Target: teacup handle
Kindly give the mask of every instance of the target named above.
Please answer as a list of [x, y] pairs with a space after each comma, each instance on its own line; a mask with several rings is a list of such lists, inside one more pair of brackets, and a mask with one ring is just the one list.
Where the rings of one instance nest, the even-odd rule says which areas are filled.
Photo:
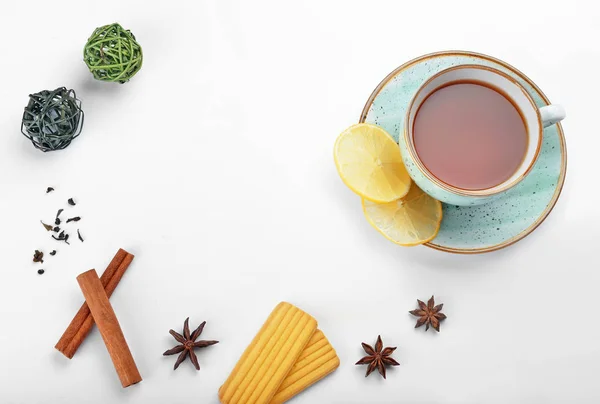
[[566, 113], [563, 107], [559, 105], [549, 105], [547, 106], [542, 106], [539, 110], [541, 116], [542, 122], [543, 127], [547, 127], [557, 123], [561, 121], [566, 117]]

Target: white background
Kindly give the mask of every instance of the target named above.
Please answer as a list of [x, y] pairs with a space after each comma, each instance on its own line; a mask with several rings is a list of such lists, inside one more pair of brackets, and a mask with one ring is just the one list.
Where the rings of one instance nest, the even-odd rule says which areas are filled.
[[[288, 300], [314, 315], [341, 357], [340, 369], [296, 399], [293, 403], [599, 403], [600, 353], [598, 235], [598, 116], [600, 15], [592, 1], [294, 1], [99, 1], [5, 1], [0, 12], [0, 171], [2, 227], [0, 238], [0, 403], [218, 403], [217, 390], [272, 308], [281, 300]], [[365, 100], [382, 78], [397, 66], [424, 53], [449, 49], [475, 50], [506, 60], [532, 78], [553, 101], [565, 105], [568, 115], [564, 125], [570, 155], [564, 192], [551, 216], [531, 236], [506, 250], [479, 256], [450, 255], [423, 247], [404, 249], [385, 240], [364, 220], [358, 198], [338, 178], [331, 153], [337, 133], [357, 121]], [[137, 255], [111, 300], [144, 380], [123, 390], [96, 328], [70, 362], [53, 348], [83, 299], [74, 277], [92, 267], [101, 272], [120, 246]], [[82, 135], [65, 151], [45, 154], [37, 150], [19, 133], [20, 121], [29, 93], [61, 86], [74, 88], [84, 104], [85, 124]], [[95, 27], [117, 21], [134, 32], [145, 52], [142, 71], [124, 86], [94, 81], [82, 60], [82, 48]], [[160, 354], [175, 344], [167, 330], [180, 327], [188, 315], [194, 328], [202, 319], [208, 322], [202, 337], [222, 342], [198, 352], [202, 370], [196, 373], [189, 361], [173, 372], [174, 358]], [[87, 241], [66, 246], [51, 240], [38, 221], [51, 219], [70, 196], [80, 203], [64, 213], [84, 217], [78, 224]], [[361, 341], [373, 344], [380, 333], [386, 346], [398, 346], [395, 357], [402, 365], [389, 371], [386, 382], [376, 374], [364, 379], [365, 368], [353, 365], [362, 356]], [[440, 334], [413, 328], [415, 319], [406, 312], [434, 293], [448, 317]], [[31, 260], [35, 248], [59, 253], [46, 259], [43, 277]], [[56, 192], [45, 196], [46, 186], [55, 186]]]

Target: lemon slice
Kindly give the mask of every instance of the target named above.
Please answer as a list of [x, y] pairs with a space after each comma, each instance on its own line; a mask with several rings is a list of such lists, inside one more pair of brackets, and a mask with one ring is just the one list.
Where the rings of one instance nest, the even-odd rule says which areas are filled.
[[357, 124], [350, 127], [340, 134], [335, 144], [334, 151], [334, 157], [337, 169], [341, 178], [348, 187], [363, 198], [371, 201], [380, 203], [391, 202], [405, 196], [410, 188], [411, 180], [403, 162], [399, 147], [392, 138], [384, 129], [372, 124]]
[[363, 199], [363, 211], [370, 224], [391, 241], [402, 246], [413, 246], [426, 243], [434, 239], [438, 233], [442, 219], [442, 207], [441, 202], [424, 193], [417, 185], [413, 184], [405, 197], [396, 201], [380, 204]]

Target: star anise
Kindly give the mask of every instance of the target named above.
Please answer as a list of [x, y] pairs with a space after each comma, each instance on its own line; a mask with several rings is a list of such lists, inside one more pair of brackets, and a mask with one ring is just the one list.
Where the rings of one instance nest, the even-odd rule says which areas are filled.
[[437, 331], [440, 332], [440, 322], [448, 318], [441, 311], [443, 307], [443, 303], [435, 306], [434, 296], [432, 296], [426, 305], [423, 301], [417, 299], [418, 304], [420, 308], [415, 310], [408, 312], [414, 316], [419, 317], [415, 326], [415, 328], [421, 327], [422, 325], [426, 325], [426, 331], [428, 330], [430, 325]]
[[361, 343], [364, 350], [368, 355], [359, 360], [355, 365], [368, 365], [365, 377], [369, 376], [376, 368], [385, 380], [386, 378], [386, 365], [393, 366], [399, 366], [400, 364], [390, 356], [396, 349], [396, 347], [387, 347], [384, 349], [381, 337], [379, 335], [374, 349], [369, 345], [365, 343]]
[[195, 348], [204, 348], [218, 343], [220, 341], [208, 340], [204, 340], [196, 341], [202, 332], [207, 321], [202, 322], [194, 332], [190, 334], [189, 323], [189, 317], [184, 321], [183, 336], [173, 330], [169, 330], [169, 333], [182, 345], [178, 345], [162, 354], [166, 356], [180, 353], [174, 366], [174, 370], [178, 368], [181, 363], [185, 360], [188, 355], [191, 361], [197, 370], [200, 370], [200, 366], [196, 355], [194, 351]]

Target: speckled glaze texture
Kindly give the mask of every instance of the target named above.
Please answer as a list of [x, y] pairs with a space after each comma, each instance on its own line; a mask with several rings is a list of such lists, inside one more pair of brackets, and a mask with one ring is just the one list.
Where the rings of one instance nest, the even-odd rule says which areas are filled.
[[[482, 205], [472, 206], [456, 206], [463, 201], [456, 200], [456, 204], [443, 204], [444, 216], [439, 234], [428, 246], [449, 252], [464, 253], [478, 253], [492, 251], [508, 246], [528, 235], [544, 220], [558, 199], [564, 182], [566, 167], [566, 151], [562, 127], [558, 124], [545, 129], [542, 148], [538, 159], [531, 173], [515, 187]], [[538, 106], [549, 105], [548, 101], [535, 84], [517, 70], [502, 62], [488, 56], [459, 51], [453, 51], [427, 55], [412, 61], [399, 68], [378, 87], [369, 99], [361, 117], [361, 122], [373, 123], [382, 127], [392, 135], [397, 142], [403, 133], [406, 110], [412, 98], [421, 85], [432, 75], [451, 66], [466, 64], [474, 64], [492, 67], [502, 71], [517, 79], [530, 94]], [[412, 175], [418, 176], [416, 167], [409, 161], [404, 161]], [[427, 189], [427, 184], [423, 183], [425, 192], [434, 194], [435, 190]], [[405, 156], [406, 151], [401, 149]]]

